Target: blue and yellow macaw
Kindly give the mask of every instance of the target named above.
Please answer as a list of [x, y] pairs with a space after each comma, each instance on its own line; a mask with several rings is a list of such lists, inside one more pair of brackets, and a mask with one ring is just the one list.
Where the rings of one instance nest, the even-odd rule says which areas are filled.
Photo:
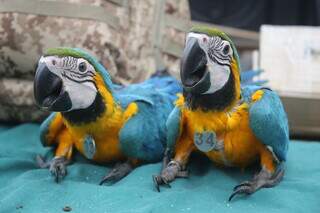
[[177, 177], [187, 177], [186, 167], [190, 154], [196, 150], [202, 152], [212, 161], [223, 166], [232, 166], [244, 168], [259, 160], [262, 169], [253, 179], [237, 185], [229, 198], [229, 202], [236, 194], [251, 194], [263, 187], [273, 187], [281, 181], [284, 175], [284, 165], [288, 148], [289, 138], [287, 117], [281, 102], [277, 94], [269, 89], [261, 86], [248, 85], [240, 86], [240, 67], [238, 54], [234, 44], [226, 34], [216, 29], [204, 27], [194, 27], [187, 35], [186, 42], [182, 57], [180, 74], [183, 87], [183, 95], [176, 101], [174, 109], [169, 116], [167, 123], [167, 145], [168, 153], [173, 153], [173, 159], [169, 162], [171, 155], [166, 155], [163, 161], [164, 166], [160, 175], [152, 177], [158, 190], [160, 184], [168, 184]]
[[124, 87], [113, 84], [107, 70], [94, 58], [82, 50], [74, 48], [56, 48], [50, 50], [40, 58], [36, 72], [34, 83], [34, 94], [37, 105], [46, 110], [54, 112], [42, 123], [40, 130], [41, 143], [45, 146], [55, 146], [55, 157], [47, 163], [39, 155], [38, 160], [41, 167], [48, 167], [50, 171], [55, 177], [57, 182], [67, 174], [66, 166], [70, 161], [75, 148], [87, 158], [99, 163], [112, 162], [120, 162], [102, 179], [101, 184], [107, 181], [116, 181], [128, 174], [132, 169], [142, 163], [156, 162], [162, 159], [166, 141], [166, 119], [174, 107], [174, 102], [177, 98], [176, 93], [181, 92], [181, 88], [176, 80], [166, 75], [157, 75], [142, 83]]

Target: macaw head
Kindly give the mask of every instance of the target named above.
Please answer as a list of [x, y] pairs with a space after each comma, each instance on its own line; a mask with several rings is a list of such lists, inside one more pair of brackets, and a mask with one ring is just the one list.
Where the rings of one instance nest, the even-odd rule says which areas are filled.
[[46, 110], [60, 112], [69, 112], [77, 110], [85, 110], [97, 103], [98, 98], [101, 102], [102, 97], [101, 93], [102, 87], [112, 95], [112, 84], [111, 79], [106, 69], [94, 58], [82, 50], [75, 48], [55, 48], [53, 49], [49, 49], [45, 55], [40, 58], [36, 72], [34, 82], [34, 94], [37, 105]]
[[187, 35], [185, 46], [182, 57], [180, 75], [187, 103], [192, 109], [200, 107], [200, 108], [208, 110], [224, 110], [229, 107], [232, 107], [233, 105], [240, 96], [240, 72], [239, 59], [236, 48], [230, 38], [223, 32], [213, 28], [203, 27], [193, 27]]

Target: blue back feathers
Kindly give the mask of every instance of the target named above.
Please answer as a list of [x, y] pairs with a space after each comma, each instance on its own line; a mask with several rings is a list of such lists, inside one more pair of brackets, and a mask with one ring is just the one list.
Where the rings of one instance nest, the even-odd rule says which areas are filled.
[[240, 73], [241, 85], [263, 85], [267, 83], [269, 81], [265, 80], [255, 79], [258, 77], [263, 73], [263, 70], [258, 69], [256, 70], [251, 70], [245, 71]]
[[138, 84], [133, 84], [127, 87], [118, 88], [115, 93], [123, 108], [132, 102], [136, 102], [139, 109], [138, 113], [128, 120], [124, 125], [120, 132], [120, 143], [121, 149], [127, 156], [145, 160], [145, 161], [154, 162], [161, 160], [166, 144], [166, 122], [170, 113], [174, 107], [174, 102], [177, 98], [176, 93], [181, 92], [181, 88], [176, 80], [169, 76], [156, 77], [157, 76]]

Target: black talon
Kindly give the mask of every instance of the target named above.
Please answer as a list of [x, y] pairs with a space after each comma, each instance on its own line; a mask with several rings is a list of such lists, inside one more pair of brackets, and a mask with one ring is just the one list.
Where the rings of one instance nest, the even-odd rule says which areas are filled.
[[128, 174], [133, 170], [133, 168], [129, 161], [128, 161], [124, 163], [120, 163], [116, 164], [114, 168], [105, 176], [103, 178], [100, 182], [99, 185], [103, 185], [106, 182], [114, 182], [118, 181], [124, 177]]
[[59, 183], [59, 176], [58, 171], [55, 170], [54, 172], [55, 182], [58, 183]]
[[163, 184], [169, 188], [171, 188], [171, 186], [166, 180], [162, 178]]
[[104, 183], [112, 180], [112, 177], [110, 176], [106, 176], [100, 181], [99, 185], [103, 185]]
[[160, 186], [159, 181], [160, 183], [160, 177], [155, 175], [153, 175], [153, 179], [154, 185], [158, 192], [160, 192]]
[[244, 183], [246, 184], [240, 184], [241, 186], [238, 185], [238, 186], [234, 192], [233, 192], [229, 198], [229, 203], [235, 195], [240, 194], [246, 194], [248, 195], [254, 193], [256, 190], [250, 186], [252, 185], [250, 184]]
[[233, 192], [230, 196], [228, 200], [230, 202], [237, 193], [238, 192]]
[[238, 188], [244, 186], [248, 186], [252, 184], [248, 181], [246, 181], [238, 185], [236, 185], [233, 189], [233, 191], [237, 190]]
[[[246, 190], [242, 188], [239, 188], [231, 194], [228, 200], [230, 202], [233, 198], [234, 197], [238, 194], [246, 193], [246, 194], [250, 194], [251, 193], [247, 193]], [[243, 186], [241, 187], [245, 187], [247, 186]]]
[[158, 175], [153, 175], [153, 179], [154, 185], [158, 192], [160, 192], [160, 185], [163, 185], [169, 188], [171, 188], [171, 185], [164, 179], [160, 176]]

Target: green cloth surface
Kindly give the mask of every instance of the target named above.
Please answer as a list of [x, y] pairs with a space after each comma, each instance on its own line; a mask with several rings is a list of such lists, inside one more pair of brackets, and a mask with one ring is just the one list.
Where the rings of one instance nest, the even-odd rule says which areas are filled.
[[242, 172], [238, 169], [217, 168], [204, 158], [199, 160], [195, 158], [190, 166], [190, 179], [178, 179], [172, 184], [172, 188], [163, 188], [159, 194], [154, 188], [151, 176], [158, 173], [161, 168], [161, 164], [150, 164], [139, 167], [126, 177], [113, 185], [98, 186], [101, 179], [111, 167], [93, 164], [77, 155], [73, 164], [68, 167], [68, 175], [60, 184], [55, 183], [52, 177], [47, 169], [39, 169], [35, 163], [35, 158], [38, 153], [48, 158], [52, 157], [52, 150], [42, 147], [38, 137], [39, 125], [26, 124], [9, 128], [1, 128], [0, 135], [0, 213], [25, 212], [42, 213], [51, 212], [55, 213], [62, 212], [65, 206], [71, 207], [73, 212], [191, 212], [240, 212], [244, 213], [259, 212], [320, 212], [320, 144], [310, 142], [306, 143], [296, 142], [290, 144], [288, 158], [286, 166], [287, 170], [284, 180], [274, 188], [261, 190], [250, 196], [237, 197], [231, 203], [227, 201], [233, 187], [241, 182], [250, 178], [255, 170], [251, 169]]

